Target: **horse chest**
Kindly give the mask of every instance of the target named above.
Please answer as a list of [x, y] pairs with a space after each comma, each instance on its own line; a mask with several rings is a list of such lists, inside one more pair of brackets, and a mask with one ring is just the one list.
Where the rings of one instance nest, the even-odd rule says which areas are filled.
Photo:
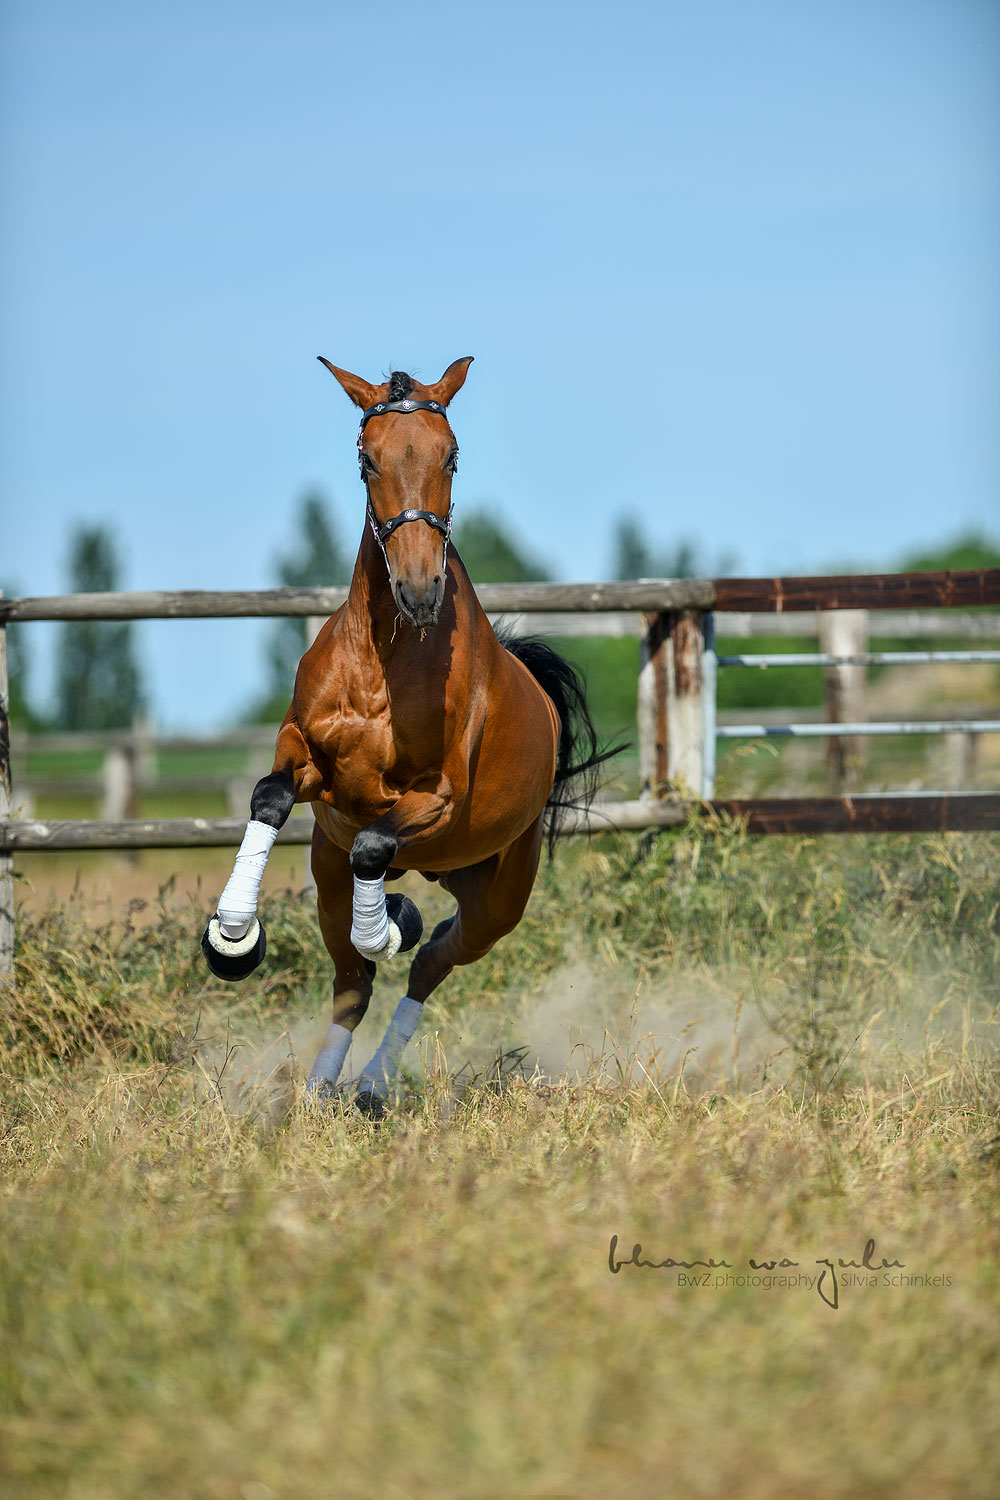
[[425, 747], [398, 733], [389, 714], [371, 720], [354, 720], [344, 725], [335, 742], [326, 746], [330, 799], [335, 806], [382, 810], [417, 782], [425, 779], [430, 768]]

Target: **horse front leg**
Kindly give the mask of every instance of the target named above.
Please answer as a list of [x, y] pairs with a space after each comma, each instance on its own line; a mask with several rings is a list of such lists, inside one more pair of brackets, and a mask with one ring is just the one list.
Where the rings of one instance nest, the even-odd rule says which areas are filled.
[[317, 907], [322, 938], [334, 964], [333, 1018], [306, 1083], [307, 1094], [323, 1097], [332, 1093], [343, 1070], [355, 1031], [368, 1008], [377, 961], [393, 956], [396, 952], [415, 946], [422, 933], [422, 921], [414, 903], [396, 894], [385, 896], [384, 881], [399, 844], [397, 836], [382, 826], [370, 825], [358, 835], [350, 855], [329, 839], [318, 823], [313, 832], [312, 867], [317, 889]]
[[[351, 943], [359, 954], [376, 963], [417, 946], [424, 927], [418, 908], [408, 897], [396, 894], [385, 897], [384, 880], [401, 845], [414, 843], [444, 827], [450, 815], [450, 797], [435, 793], [411, 792], [401, 799], [393, 811], [363, 828], [354, 841], [350, 856], [353, 881]], [[379, 1118], [399, 1068], [402, 1055], [419, 1022], [423, 1005], [406, 995], [401, 1000], [379, 1047], [360, 1075], [356, 1105], [366, 1113]]]
[[388, 816], [370, 824], [357, 835], [350, 854], [353, 885], [351, 941], [358, 954], [372, 962], [383, 962], [416, 946], [422, 934], [422, 921], [418, 908], [409, 898], [396, 894], [386, 896], [385, 879], [399, 847], [399, 839]]
[[258, 895], [268, 856], [279, 831], [297, 801], [309, 800], [320, 789], [321, 779], [297, 725], [287, 717], [278, 734], [273, 770], [258, 782], [251, 796], [250, 817], [231, 875], [202, 939], [202, 950], [209, 967], [216, 976], [228, 981], [242, 980], [260, 964], [266, 949], [266, 936], [256, 914]]
[[271, 774], [258, 781], [251, 798], [251, 814], [233, 870], [219, 900], [216, 914], [210, 919], [202, 939], [202, 950], [209, 968], [217, 977], [229, 981], [238, 981], [248, 976], [261, 962], [267, 948], [265, 931], [256, 914], [259, 891], [270, 850], [296, 799], [293, 774], [286, 771]]
[[350, 1048], [354, 1032], [366, 1013], [371, 995], [375, 964], [361, 956], [350, 941], [352, 914], [353, 877], [348, 854], [327, 838], [317, 823], [313, 831], [311, 864], [317, 892], [317, 911], [322, 938], [334, 965], [333, 1002], [332, 1020], [306, 1083], [307, 1096], [326, 1097], [332, 1093], [339, 1079]]

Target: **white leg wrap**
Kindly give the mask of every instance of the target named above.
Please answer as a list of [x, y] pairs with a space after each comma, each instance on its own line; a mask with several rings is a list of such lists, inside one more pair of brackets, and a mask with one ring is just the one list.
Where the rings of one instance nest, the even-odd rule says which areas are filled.
[[259, 889], [269, 853], [277, 835], [277, 828], [251, 819], [248, 825], [231, 875], [218, 904], [218, 920], [221, 936], [230, 941], [238, 941], [247, 935], [255, 917]]
[[324, 1087], [332, 1087], [337, 1083], [352, 1040], [352, 1032], [337, 1023], [333, 1023], [329, 1028], [306, 1084], [307, 1093], [319, 1093], [324, 1091]]
[[354, 875], [353, 914], [351, 941], [356, 950], [362, 957], [375, 961], [383, 961], [394, 956], [400, 947], [401, 935], [398, 927], [387, 916], [383, 876], [370, 881]]
[[402, 1055], [406, 1045], [416, 1030], [423, 1010], [423, 1004], [405, 996], [400, 1002], [377, 1051], [360, 1076], [359, 1085], [360, 1092], [371, 1091], [384, 1100], [397, 1076]]

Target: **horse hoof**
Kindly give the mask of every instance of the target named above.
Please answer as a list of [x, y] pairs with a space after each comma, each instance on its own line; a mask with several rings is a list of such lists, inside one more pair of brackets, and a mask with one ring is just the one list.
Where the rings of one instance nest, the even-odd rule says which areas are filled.
[[385, 1113], [385, 1103], [372, 1089], [358, 1093], [354, 1101], [355, 1108], [369, 1119], [376, 1123], [382, 1120]]
[[223, 938], [217, 916], [211, 919], [202, 938], [201, 947], [209, 968], [216, 977], [229, 982], [237, 982], [247, 977], [261, 962], [265, 955], [266, 947], [265, 929], [255, 916], [246, 935], [241, 939], [234, 941]]
[[408, 951], [418, 945], [423, 932], [423, 922], [418, 908], [411, 899], [398, 893], [393, 893], [386, 897], [386, 909], [389, 920], [395, 923], [401, 934], [400, 952]]

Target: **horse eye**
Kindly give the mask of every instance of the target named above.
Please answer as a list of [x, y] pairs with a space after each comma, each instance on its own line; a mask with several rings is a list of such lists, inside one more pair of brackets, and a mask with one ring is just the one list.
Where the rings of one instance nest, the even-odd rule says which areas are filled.
[[375, 474], [376, 471], [374, 463], [366, 452], [362, 452], [360, 456], [361, 466], [363, 474]]
[[458, 459], [458, 451], [456, 448], [449, 456], [446, 465], [446, 471], [453, 473], [457, 473]]

